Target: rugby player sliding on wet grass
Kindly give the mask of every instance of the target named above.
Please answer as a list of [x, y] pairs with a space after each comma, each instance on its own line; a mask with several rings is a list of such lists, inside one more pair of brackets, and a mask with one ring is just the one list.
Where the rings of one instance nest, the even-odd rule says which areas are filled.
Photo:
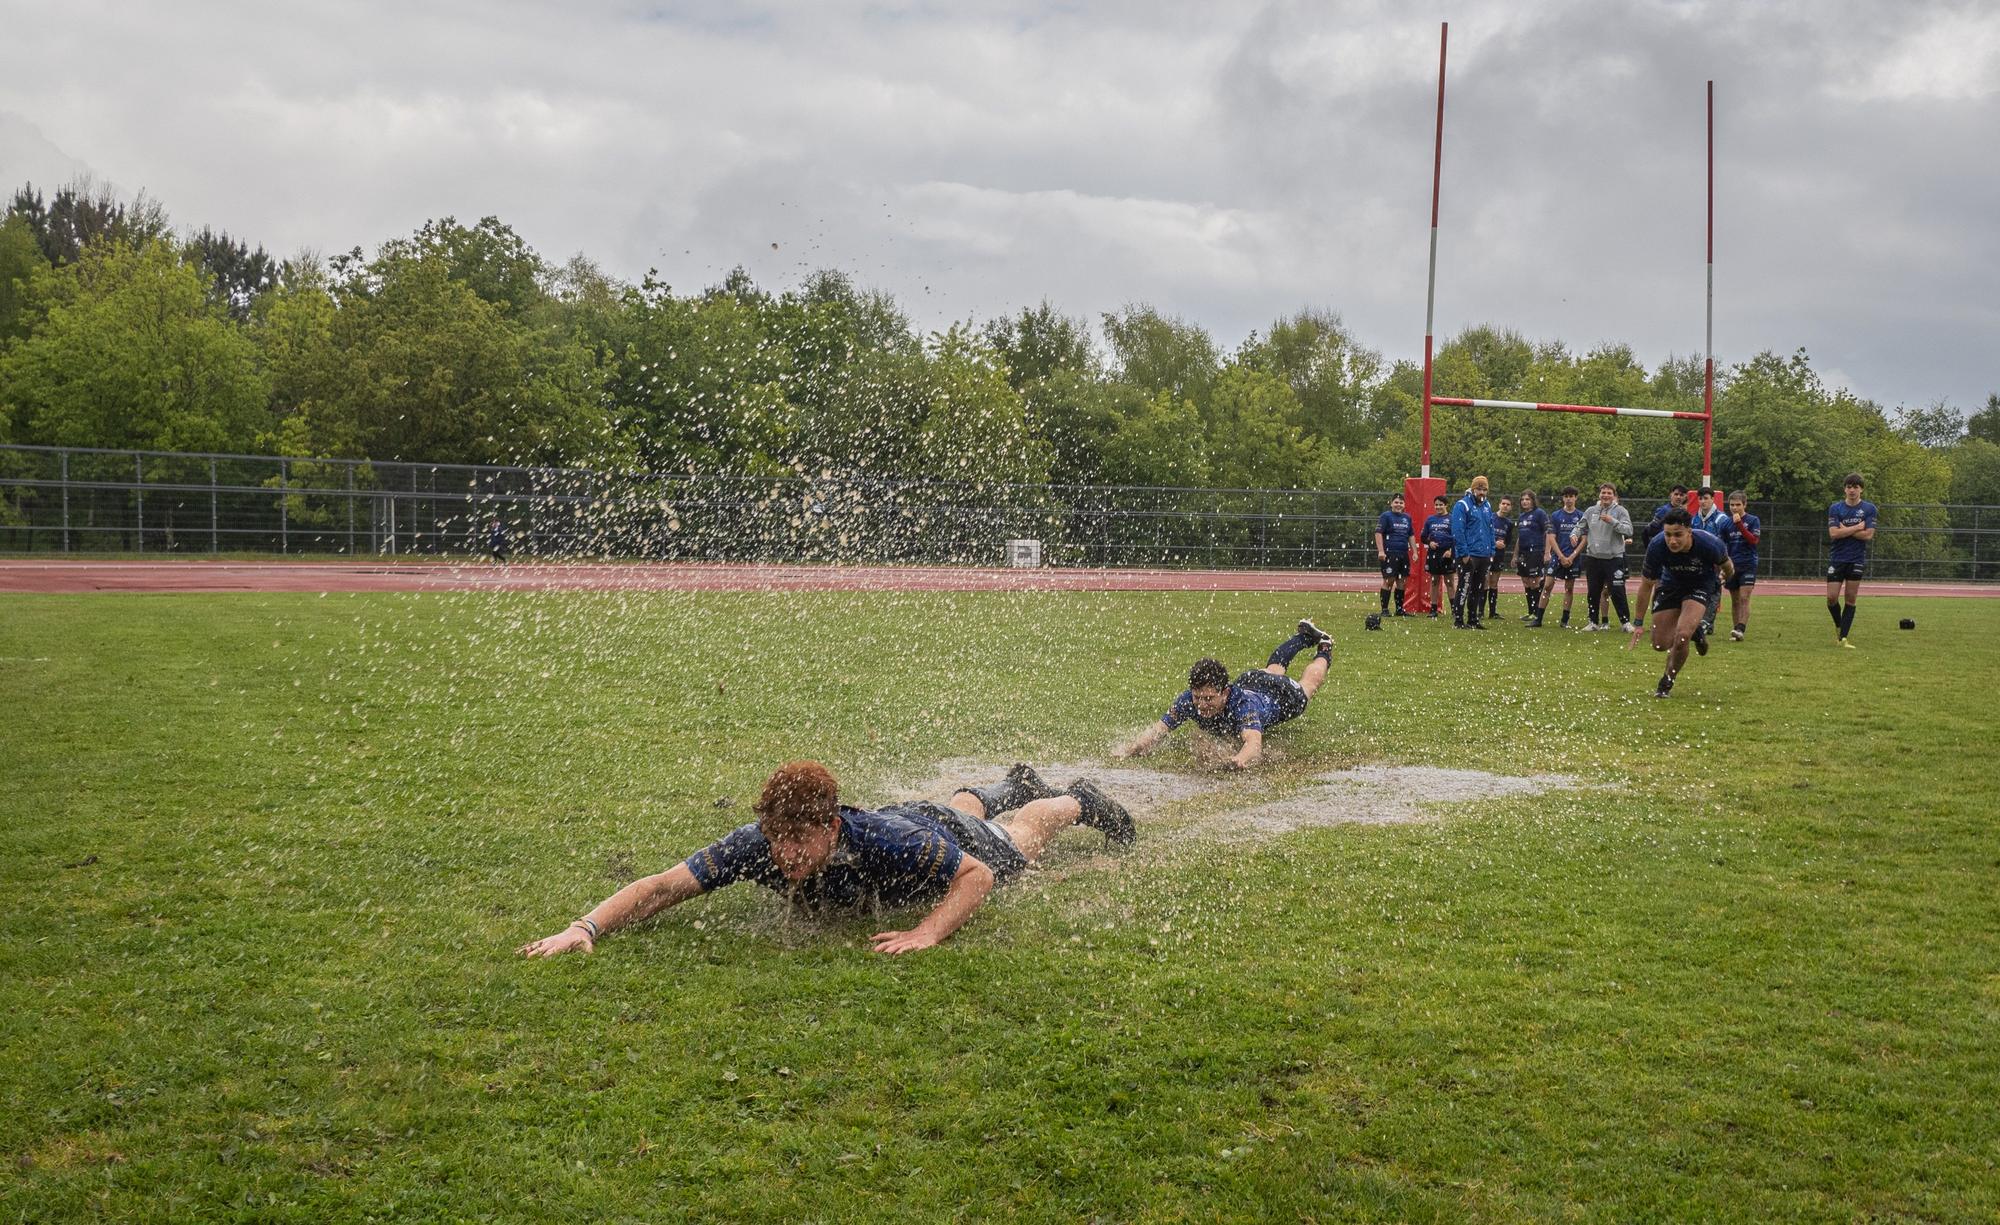
[[[1691, 645], [1704, 656], [1708, 649], [1704, 616], [1720, 602], [1721, 582], [1735, 573], [1726, 548], [1713, 534], [1693, 529], [1689, 512], [1677, 506], [1664, 515], [1660, 534], [1647, 546], [1637, 607], [1648, 609], [1654, 618], [1652, 642], [1653, 650], [1670, 652], [1667, 667], [1653, 695], [1662, 699], [1669, 696]], [[1643, 630], [1643, 621], [1634, 623], [1627, 647], [1637, 642]]]
[[868, 811], [838, 804], [836, 780], [820, 763], [796, 760], [770, 775], [754, 808], [757, 818], [666, 871], [629, 884], [561, 931], [517, 949], [522, 956], [545, 957], [574, 951], [591, 952], [601, 936], [716, 888], [748, 880], [784, 893], [795, 907], [810, 913], [862, 913], [930, 903], [931, 911], [910, 930], [877, 932], [872, 938], [874, 951], [894, 955], [936, 946], [964, 924], [993, 888], [1024, 871], [1062, 831], [1077, 823], [1101, 830], [1108, 842], [1127, 847], [1136, 838], [1131, 813], [1085, 778], [1059, 793], [1047, 786], [1031, 768], [1018, 764], [995, 786], [959, 789], [945, 805], [919, 800]]
[[[1309, 620], [1299, 621], [1296, 633], [1273, 650], [1264, 669], [1247, 671], [1231, 685], [1224, 665], [1213, 659], [1201, 659], [1189, 672], [1189, 685], [1161, 718], [1133, 741], [1113, 751], [1116, 757], [1140, 756], [1160, 746], [1180, 723], [1191, 720], [1213, 736], [1241, 736], [1241, 748], [1225, 765], [1230, 769], [1245, 769], [1257, 764], [1263, 757], [1263, 734], [1267, 729], [1301, 715], [1324, 680], [1330, 665], [1332, 638]], [[1287, 676], [1290, 661], [1310, 646], [1315, 654], [1297, 682]]]

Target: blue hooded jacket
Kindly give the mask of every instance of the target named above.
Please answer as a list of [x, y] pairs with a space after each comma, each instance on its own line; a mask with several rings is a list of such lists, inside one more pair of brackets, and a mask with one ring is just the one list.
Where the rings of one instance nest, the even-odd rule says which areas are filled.
[[1453, 538], [1457, 545], [1457, 554], [1460, 558], [1471, 556], [1494, 557], [1495, 514], [1489, 501], [1479, 501], [1469, 489], [1452, 507], [1450, 513]]

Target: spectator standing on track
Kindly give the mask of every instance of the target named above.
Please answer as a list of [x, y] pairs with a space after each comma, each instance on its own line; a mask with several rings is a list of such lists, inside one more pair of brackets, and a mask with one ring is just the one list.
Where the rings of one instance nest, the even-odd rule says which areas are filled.
[[1487, 575], [1494, 557], [1495, 515], [1487, 500], [1489, 480], [1482, 475], [1474, 477], [1467, 491], [1450, 509], [1451, 531], [1459, 564], [1458, 589], [1453, 602], [1454, 625], [1459, 628], [1484, 629], [1481, 619]]
[[1531, 625], [1539, 625], [1539, 604], [1549, 529], [1549, 516], [1539, 508], [1537, 495], [1531, 488], [1520, 494], [1521, 512], [1515, 526], [1515, 540], [1512, 565], [1524, 588], [1526, 609], [1520, 620]]
[[1747, 622], [1757, 577], [1761, 523], [1759, 516], [1747, 513], [1747, 493], [1739, 489], [1728, 496], [1728, 512], [1722, 537], [1735, 570], [1725, 585], [1730, 595], [1733, 628], [1730, 635], [1732, 641], [1743, 641], [1747, 633]]
[[1445, 497], [1439, 496], [1433, 499], [1432, 512], [1425, 521], [1421, 536], [1426, 552], [1426, 572], [1430, 586], [1431, 606], [1430, 617], [1436, 618], [1447, 600], [1456, 601], [1454, 542]]
[[1549, 515], [1548, 565], [1546, 578], [1533, 626], [1541, 625], [1556, 583], [1563, 583], [1565, 600], [1559, 625], [1568, 627], [1572, 609], [1575, 581], [1583, 569], [1581, 558], [1583, 545], [1575, 530], [1585, 517], [1586, 512], [1578, 508], [1579, 490], [1573, 486], [1566, 486], [1561, 492], [1561, 506]]
[[506, 563], [509, 552], [509, 543], [507, 531], [503, 521], [498, 517], [494, 517], [489, 522], [487, 534], [487, 549], [494, 562]]
[[[1859, 472], [1848, 474], [1844, 481], [1844, 499], [1829, 506], [1828, 535], [1833, 542], [1827, 572], [1827, 607], [1836, 627], [1838, 646], [1854, 649], [1848, 638], [1854, 616], [1860, 581], [1864, 577], [1868, 546], [1876, 531], [1877, 507], [1862, 499], [1863, 479]], [[1844, 583], [1844, 609], [1839, 601]]]
[[1405, 499], [1400, 493], [1393, 496], [1387, 509], [1379, 516], [1375, 536], [1375, 545], [1381, 567], [1382, 583], [1380, 594], [1381, 612], [1390, 612], [1391, 591], [1393, 586], [1394, 616], [1405, 616], [1404, 601], [1410, 565], [1410, 547], [1413, 525], [1410, 517], [1405, 511]]
[[1600, 486], [1598, 501], [1572, 530], [1573, 539], [1583, 541], [1589, 623], [1585, 628], [1590, 631], [1607, 629], [1609, 624], [1604, 615], [1603, 598], [1608, 591], [1622, 627], [1629, 632], [1631, 623], [1626, 586], [1626, 550], [1632, 535], [1631, 514], [1618, 502], [1615, 486], [1607, 481]]

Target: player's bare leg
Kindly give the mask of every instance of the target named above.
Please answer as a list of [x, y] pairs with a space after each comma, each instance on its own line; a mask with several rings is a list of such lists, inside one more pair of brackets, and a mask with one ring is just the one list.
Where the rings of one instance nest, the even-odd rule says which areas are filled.
[[1706, 611], [1705, 605], [1689, 598], [1680, 607], [1675, 616], [1657, 615], [1652, 628], [1651, 644], [1654, 650], [1668, 652], [1668, 665], [1657, 687], [1655, 697], [1669, 696], [1679, 672], [1686, 662], [1694, 635]]

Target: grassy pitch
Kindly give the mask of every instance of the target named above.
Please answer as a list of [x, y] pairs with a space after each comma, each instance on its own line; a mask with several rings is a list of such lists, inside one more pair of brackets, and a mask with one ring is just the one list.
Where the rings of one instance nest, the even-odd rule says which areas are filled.
[[[1852, 652], [1837, 650], [1820, 600], [1761, 599], [1748, 641], [1693, 660], [1672, 700], [1651, 700], [1658, 659], [1622, 637], [1519, 628], [1517, 596], [1485, 636], [1407, 620], [1363, 634], [1373, 597], [1234, 595], [584, 595], [0, 597], [0, 1220], [772, 1219], [1980, 1219], [2000, 1214], [2000, 865], [1994, 813], [2000, 604], [1865, 597]], [[1139, 846], [1112, 856], [1079, 831], [938, 950], [891, 961], [868, 952], [869, 921], [802, 926], [753, 887], [696, 900], [583, 956], [527, 964], [511, 950], [739, 823], [771, 765], [816, 756], [864, 803], [952, 758], [1087, 759], [1153, 718], [1201, 653], [1247, 668], [1308, 613], [1337, 633], [1334, 674], [1306, 717], [1275, 734], [1272, 769], [1227, 782], [1229, 804], [1293, 795], [1326, 769], [1383, 761], [1578, 776], [1591, 787], [1437, 809], [1425, 824], [1315, 828], [1257, 841], [1211, 837], [1200, 800], [1142, 814]], [[1195, 770], [1178, 744], [1150, 764]]]

